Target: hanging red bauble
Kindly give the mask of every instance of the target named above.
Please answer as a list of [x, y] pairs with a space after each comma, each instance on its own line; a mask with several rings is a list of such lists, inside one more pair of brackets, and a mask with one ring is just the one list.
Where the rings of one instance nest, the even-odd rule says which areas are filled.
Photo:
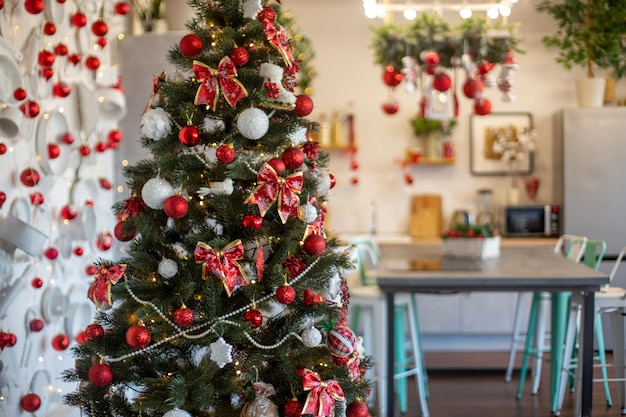
[[84, 249], [80, 246], [76, 246], [73, 251], [74, 255], [79, 257], [83, 255], [84, 253]]
[[68, 84], [64, 82], [60, 81], [56, 83], [55, 83], [53, 87], [53, 93], [56, 97], [63, 98], [67, 97], [70, 93], [71, 92], [71, 88], [69, 84]]
[[190, 125], [182, 128], [179, 132], [178, 137], [181, 143], [186, 146], [191, 147], [195, 146], [200, 143], [200, 132], [197, 126]]
[[38, 184], [40, 180], [40, 175], [37, 170], [29, 167], [23, 170], [20, 175], [20, 180], [22, 184], [28, 187], [32, 187]]
[[68, 53], [68, 49], [66, 45], [62, 43], [60, 43], [56, 45], [55, 50], [56, 55], [61, 56], [66, 56]]
[[180, 219], [186, 216], [188, 209], [188, 204], [187, 199], [179, 195], [174, 195], [167, 198], [164, 203], [164, 212], [170, 217], [174, 219]]
[[390, 100], [382, 104], [382, 108], [385, 114], [392, 115], [398, 112], [400, 106], [398, 102], [394, 100]]
[[55, 34], [57, 29], [55, 25], [54, 24], [50, 22], [46, 22], [44, 25], [43, 31], [45, 35], [50, 36], [54, 35]]
[[92, 55], [91, 55], [86, 58], [86, 64], [87, 68], [93, 71], [96, 71], [100, 66], [100, 60], [96, 57]]
[[336, 184], [336, 176], [334, 174], [330, 173], [329, 172], [330, 182], [330, 189], [334, 188]]
[[101, 251], [106, 251], [110, 249], [113, 242], [113, 238], [111, 234], [106, 230], [105, 230], [99, 234], [96, 239], [96, 247]]
[[27, 93], [23, 88], [19, 87], [15, 89], [13, 95], [14, 99], [18, 101], [22, 101], [27, 98]]
[[383, 75], [383, 81], [387, 86], [391, 87], [395, 87], [401, 83], [404, 77], [402, 73], [399, 69], [392, 65], [388, 65], [385, 69]]
[[71, 16], [71, 23], [74, 27], [80, 28], [84, 27], [87, 23], [87, 18], [85, 14], [81, 12], [78, 12]]
[[25, 101], [20, 107], [20, 109], [26, 118], [34, 118], [38, 116], [40, 111], [40, 107], [38, 103], [34, 101], [30, 100]]
[[429, 52], [424, 53], [423, 60], [425, 64], [430, 65], [438, 65], [440, 61], [440, 57], [439, 57], [438, 53], [437, 53], [433, 51], [429, 51]]
[[91, 340], [100, 338], [104, 336], [104, 329], [101, 325], [96, 323], [92, 323], [87, 326], [85, 330], [85, 333], [88, 340]]
[[81, 55], [77, 54], [72, 54], [68, 56], [68, 60], [74, 65], [76, 65], [81, 61], [82, 57]]
[[55, 143], [48, 143], [47, 148], [48, 158], [51, 159], [55, 159], [59, 157], [61, 150], [59, 146]]
[[29, 13], [35, 15], [41, 13], [44, 9], [44, 0], [25, 0], [24, 5], [25, 10]]
[[230, 57], [233, 62], [236, 66], [242, 66], [246, 64], [248, 62], [249, 58], [249, 54], [246, 48], [242, 47], [236, 47], [231, 52]]
[[6, 201], [7, 200], [7, 196], [5, 192], [1, 191], [0, 192], [0, 209], [1, 209], [3, 205]]
[[233, 146], [231, 145], [222, 144], [217, 148], [216, 153], [216, 157], [219, 162], [224, 164], [228, 164], [232, 162], [235, 158], [236, 152]]
[[491, 111], [491, 104], [489, 100], [485, 98], [479, 98], [475, 100], [474, 106], [474, 110], [476, 114], [481, 115], [486, 115], [490, 113]]
[[123, 138], [123, 134], [121, 130], [117, 129], [113, 130], [111, 130], [108, 134], [108, 139], [110, 142], [119, 143]]
[[310, 234], [305, 240], [303, 244], [303, 251], [309, 255], [315, 255], [324, 252], [326, 245], [324, 237], [320, 235], [314, 234]]
[[354, 401], [347, 405], [346, 412], [346, 417], [368, 417], [370, 414], [367, 406], [364, 402], [360, 401]]
[[183, 306], [183, 307], [179, 308], [174, 312], [173, 317], [175, 323], [180, 327], [184, 328], [189, 326], [193, 323], [194, 319], [194, 313], [192, 309]]
[[115, 4], [115, 13], [119, 15], [125, 15], [129, 13], [130, 11], [130, 7], [126, 2], [120, 1]]
[[444, 92], [450, 89], [452, 83], [450, 78], [447, 74], [443, 72], [440, 72], [435, 75], [435, 77], [433, 81], [433, 88], [438, 91], [443, 92]]
[[36, 318], [29, 321], [29, 328], [31, 332], [37, 332], [41, 331], [44, 327], [44, 322], [42, 319]]
[[94, 148], [96, 152], [101, 153], [107, 150], [107, 146], [108, 145], [103, 142], [99, 141], [100, 142], [97, 142]]
[[51, 52], [45, 49], [41, 51], [40, 51], [38, 55], [38, 62], [41, 67], [50, 67], [54, 64], [55, 60], [55, 55]]
[[20, 405], [23, 410], [30, 413], [33, 413], [39, 409], [41, 405], [41, 399], [36, 393], [30, 393], [23, 396], [20, 401]]
[[270, 6], [265, 6], [257, 15], [257, 19], [262, 22], [274, 22], [276, 18], [276, 13], [274, 9]]
[[90, 276], [91, 276], [95, 275], [97, 268], [94, 266], [96, 265], [88, 265], [85, 269], [85, 273]]
[[247, 310], [244, 315], [244, 320], [248, 321], [251, 328], [257, 328], [261, 326], [262, 324], [263, 318], [262, 313], [258, 310], [255, 309], [251, 310]]
[[47, 259], [51, 260], [55, 260], [58, 257], [59, 253], [57, 249], [55, 247], [51, 246], [45, 251], [44, 255], [45, 255]]
[[276, 291], [276, 299], [281, 303], [287, 305], [294, 301], [296, 296], [296, 292], [293, 287], [287, 284], [282, 285], [284, 286], [279, 287]]
[[82, 144], [79, 148], [78, 150], [81, 156], [86, 157], [89, 155], [90, 155], [91, 151], [90, 146], [89, 148], [88, 144]]
[[62, 207], [60, 214], [62, 219], [68, 221], [73, 219], [77, 216], [77, 212], [75, 208], [71, 205], [67, 204]]
[[99, 37], [96, 42], [100, 48], [104, 48], [108, 43], [108, 40], [104, 37]]
[[482, 81], [474, 78], [470, 78], [464, 83], [463, 89], [464, 95], [468, 98], [473, 99], [479, 97], [483, 91], [484, 85]]
[[112, 185], [110, 181], [106, 178], [104, 177], [100, 177], [99, 180], [99, 184], [101, 188], [106, 190], [110, 190], [112, 189]]
[[82, 330], [78, 332], [75, 337], [76, 341], [79, 345], [83, 345], [87, 340], [87, 338], [85, 334], [85, 331]]
[[332, 362], [336, 365], [341, 367], [346, 366], [350, 359], [350, 356], [339, 357], [334, 355], [331, 355]]
[[194, 34], [187, 34], [180, 39], [179, 46], [182, 54], [187, 57], [193, 57], [197, 55], [202, 51], [203, 47], [203, 43], [200, 37]]
[[242, 218], [242, 224], [245, 228], [250, 229], [256, 229], [254, 230], [261, 228], [263, 224], [263, 219], [261, 216], [250, 214], [245, 214]]
[[303, 94], [296, 96], [295, 107], [293, 112], [296, 116], [301, 117], [305, 117], [309, 115], [313, 110], [314, 104], [311, 98], [308, 95]]
[[4, 143], [0, 142], [0, 155], [4, 155], [5, 154], [7, 150], [7, 146]]
[[102, 363], [98, 363], [91, 366], [88, 372], [88, 377], [90, 382], [94, 385], [100, 387], [106, 387], [112, 382], [113, 378], [113, 373], [111, 368], [108, 364]]
[[38, 289], [42, 287], [43, 285], [43, 281], [40, 277], [36, 277], [31, 280], [31, 285], [34, 289]]
[[51, 342], [53, 349], [60, 351], [66, 350], [69, 346], [69, 338], [67, 335], [63, 334], [59, 334], [55, 336], [54, 336]]
[[131, 326], [126, 333], [126, 341], [128, 345], [135, 349], [142, 349], [149, 344], [151, 339], [151, 335], [150, 331], [146, 326], [141, 324]]
[[355, 176], [350, 179], [351, 184], [354, 185], [358, 185], [359, 181], [358, 177]]
[[135, 237], [137, 233], [136, 229], [127, 226], [126, 221], [119, 221], [114, 228], [114, 235], [116, 239], [122, 242], [127, 242], [131, 240]]
[[407, 185], [409, 185], [413, 184], [414, 180], [412, 176], [408, 173], [405, 173], [404, 176], [404, 180]]
[[74, 142], [74, 138], [72, 134], [68, 132], [64, 134], [63, 134], [61, 138], [62, 142], [69, 145], [73, 143]]
[[300, 148], [296, 147], [290, 147], [283, 152], [282, 156], [282, 160], [284, 161], [286, 168], [291, 169], [289, 170], [294, 170], [302, 166], [304, 162], [305, 157], [304, 153]]
[[432, 65], [426, 64], [424, 67], [426, 74], [431, 75], [435, 75], [436, 71], [437, 73], [438, 66], [436, 65]]
[[92, 24], [92, 33], [97, 36], [100, 37], [105, 36], [108, 32], [108, 26], [104, 21], [100, 20], [98, 20]]
[[45, 67], [47, 68], [42, 68], [40, 72], [41, 77], [47, 81], [51, 79], [54, 74], [54, 70], [50, 67]]
[[293, 398], [285, 403], [284, 410], [285, 416], [288, 417], [300, 417], [304, 406], [304, 404], [300, 401], [295, 398]]
[[284, 162], [281, 158], [273, 158], [268, 161], [268, 163], [278, 174], [282, 174], [286, 169], [286, 166]]

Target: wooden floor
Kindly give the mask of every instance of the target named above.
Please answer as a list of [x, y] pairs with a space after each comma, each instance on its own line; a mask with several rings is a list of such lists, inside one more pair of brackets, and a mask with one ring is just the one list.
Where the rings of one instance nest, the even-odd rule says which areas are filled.
[[[512, 382], [506, 383], [503, 378], [509, 353], [484, 353], [468, 352], [432, 353], [426, 352], [425, 359], [429, 378], [428, 383], [430, 394], [428, 401], [431, 417], [550, 417], [549, 368], [544, 364], [540, 389], [538, 395], [532, 395], [529, 380], [525, 385], [524, 393], [520, 401], [515, 398], [520, 374], [514, 373]], [[618, 406], [615, 383], [611, 384], [614, 407], [607, 407], [601, 383], [594, 383], [593, 417], [622, 416], [621, 411]], [[409, 387], [409, 409], [405, 416], [417, 417], [420, 415], [413, 380]], [[561, 413], [561, 417], [574, 417], [574, 394], [567, 392], [564, 407]]]

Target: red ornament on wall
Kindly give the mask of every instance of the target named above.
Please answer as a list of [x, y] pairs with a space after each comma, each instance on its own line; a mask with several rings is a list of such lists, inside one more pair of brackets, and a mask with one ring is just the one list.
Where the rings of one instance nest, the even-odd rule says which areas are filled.
[[68, 133], [63, 134], [61, 140], [62, 138], [62, 142], [69, 145], [73, 143], [74, 142], [74, 138], [72, 134], [68, 132]]
[[93, 71], [96, 71], [100, 66], [100, 61], [97, 57], [93, 56], [88, 56], [85, 64], [87, 68]]
[[38, 64], [42, 67], [50, 67], [54, 64], [55, 60], [55, 55], [51, 52], [45, 49], [41, 51], [40, 51], [38, 55]]
[[89, 155], [90, 155], [91, 151], [90, 147], [86, 144], [82, 144], [79, 148], [78, 150], [81, 156], [86, 157]]
[[32, 187], [38, 184], [40, 180], [40, 175], [37, 170], [29, 167], [23, 170], [20, 175], [20, 180], [22, 184], [28, 187]]
[[108, 25], [104, 22], [102, 20], [98, 20], [92, 24], [92, 33], [97, 36], [100, 37], [105, 36], [108, 32]]
[[37, 191], [30, 194], [30, 200], [32, 205], [36, 207], [38, 207], [44, 203], [45, 199], [44, 195], [40, 192]]
[[23, 88], [19, 87], [17, 88], [16, 88], [13, 94], [14, 99], [18, 101], [22, 101], [27, 98], [27, 93]]
[[115, 13], [119, 15], [125, 15], [129, 13], [130, 11], [130, 7], [126, 2], [120, 1], [115, 4]]
[[80, 28], [84, 27], [87, 23], [87, 18], [85, 14], [81, 12], [78, 12], [73, 15], [72, 14], [71, 21], [72, 25], [78, 28]]
[[67, 97], [70, 93], [71, 89], [70, 85], [62, 81], [58, 81], [60, 82], [55, 83], [53, 87], [53, 93], [56, 97], [63, 98]]
[[36, 393], [30, 393], [23, 396], [20, 401], [20, 405], [23, 410], [27, 412], [33, 413], [39, 409], [41, 405], [41, 399]]
[[443, 92], [444, 92], [450, 89], [451, 85], [451, 80], [449, 76], [443, 72], [439, 72], [441, 73], [436, 74], [434, 79], [433, 82], [433, 88], [438, 91]]
[[44, 28], [43, 31], [45, 35], [50, 36], [54, 35], [55, 34], [57, 30], [56, 26], [52, 23], [51, 22], [47, 22], [44, 24]]
[[63, 334], [59, 334], [55, 336], [54, 336], [51, 342], [53, 349], [60, 351], [66, 350], [69, 346], [69, 338], [67, 335]]
[[479, 98], [475, 100], [474, 109], [475, 113], [479, 115], [486, 115], [490, 113], [491, 111], [491, 104], [489, 100], [485, 98]]
[[42, 319], [36, 318], [29, 321], [29, 328], [31, 332], [37, 332], [41, 331], [44, 327], [44, 323]]
[[68, 49], [66, 45], [62, 43], [60, 43], [56, 45], [55, 50], [56, 55], [60, 56], [64, 56], [68, 54]]
[[463, 89], [464, 95], [468, 98], [473, 99], [479, 97], [483, 91], [484, 85], [482, 81], [474, 78], [470, 78], [464, 83]]
[[44, 9], [44, 0], [25, 0], [24, 5], [25, 10], [29, 13], [35, 15], [41, 13]]
[[53, 260], [57, 259], [59, 254], [57, 249], [52, 246], [50, 246], [44, 253], [47, 259], [52, 260]]
[[0, 210], [6, 201], [7, 199], [7, 197], [6, 192], [0, 191]]
[[30, 100], [28, 100], [21, 105], [20, 108], [25, 117], [30, 118], [34, 118], [38, 116], [40, 111], [40, 107], [38, 103], [34, 101]]
[[391, 100], [384, 103], [381, 106], [385, 114], [392, 115], [398, 112], [400, 107], [399, 103], [395, 100]]

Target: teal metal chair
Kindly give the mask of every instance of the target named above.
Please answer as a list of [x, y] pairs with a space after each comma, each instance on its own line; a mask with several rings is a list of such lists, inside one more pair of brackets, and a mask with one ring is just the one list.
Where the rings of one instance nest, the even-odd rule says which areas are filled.
[[[384, 295], [377, 286], [376, 276], [372, 271], [378, 263], [380, 255], [376, 242], [368, 237], [354, 238], [349, 243], [355, 247], [356, 278], [349, 282], [350, 294], [349, 317], [351, 328], [363, 335], [366, 349], [375, 359], [374, 371], [376, 375], [378, 405], [383, 416], [386, 409], [385, 382], [386, 372], [385, 368], [386, 346], [385, 338], [387, 322]], [[397, 294], [394, 309], [395, 346], [394, 355], [396, 362], [394, 373], [396, 390], [400, 411], [404, 414], [408, 409], [408, 377], [415, 375], [417, 383], [418, 396], [423, 417], [428, 417], [429, 413], [426, 400], [428, 396], [427, 379], [423, 356], [415, 296], [411, 294]], [[412, 354], [408, 357], [406, 352], [407, 340], [407, 328]]]

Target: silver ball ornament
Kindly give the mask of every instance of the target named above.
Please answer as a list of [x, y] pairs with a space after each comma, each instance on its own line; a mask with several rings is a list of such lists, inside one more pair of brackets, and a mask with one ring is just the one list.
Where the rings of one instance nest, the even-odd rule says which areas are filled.
[[309, 203], [298, 206], [298, 217], [303, 223], [310, 224], [316, 220], [318, 215], [316, 207]]
[[331, 185], [331, 181], [329, 173], [323, 168], [319, 167], [308, 170], [304, 174], [306, 179], [314, 181], [316, 185], [313, 191], [312, 196], [319, 197], [327, 194], [330, 189]]
[[172, 186], [169, 182], [159, 177], [157, 177], [147, 181], [142, 188], [141, 195], [143, 200], [147, 206], [153, 209], [163, 209], [165, 200], [169, 197], [174, 194]]
[[161, 277], [168, 279], [174, 277], [178, 272], [178, 266], [176, 262], [170, 259], [164, 258], [159, 262], [158, 268], [158, 272]]
[[302, 341], [305, 346], [310, 347], [314, 347], [319, 346], [322, 340], [322, 334], [316, 327], [311, 327], [307, 329], [302, 333]]
[[178, 408], [174, 408], [163, 415], [163, 417], [191, 417], [193, 416], [189, 413], [183, 410]]
[[239, 132], [246, 138], [252, 140], [257, 140], [263, 137], [267, 132], [269, 128], [269, 119], [265, 112], [256, 108], [248, 108], [240, 114], [237, 120], [237, 127]]

